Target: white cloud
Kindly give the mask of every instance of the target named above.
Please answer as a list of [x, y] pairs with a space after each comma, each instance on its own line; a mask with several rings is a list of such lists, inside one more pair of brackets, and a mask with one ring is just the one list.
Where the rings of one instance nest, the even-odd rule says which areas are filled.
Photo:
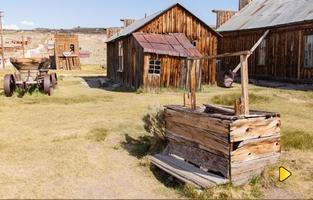
[[8, 24], [10, 25], [4, 25], [3, 27], [4, 29], [15, 30], [19, 30], [20, 29], [17, 25], [13, 24]]
[[36, 24], [34, 22], [26, 20], [24, 20], [20, 22], [22, 25], [29, 26], [33, 26]]

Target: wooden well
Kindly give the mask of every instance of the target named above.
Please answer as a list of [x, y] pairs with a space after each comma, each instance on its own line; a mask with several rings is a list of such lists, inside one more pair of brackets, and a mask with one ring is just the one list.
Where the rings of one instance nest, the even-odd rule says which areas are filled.
[[[162, 156], [170, 156], [174, 159], [180, 159], [201, 169], [204, 173], [208, 172], [228, 181], [230, 181], [235, 185], [240, 185], [245, 183], [255, 176], [260, 175], [266, 166], [277, 161], [279, 159], [281, 151], [280, 138], [280, 132], [281, 122], [279, 114], [266, 112], [252, 111], [249, 117], [239, 116], [235, 116], [233, 110], [207, 105], [195, 111], [179, 106], [166, 106], [165, 112], [166, 120], [166, 137], [169, 142], [168, 146]], [[199, 183], [191, 178], [189, 182], [205, 187], [209, 185]]]

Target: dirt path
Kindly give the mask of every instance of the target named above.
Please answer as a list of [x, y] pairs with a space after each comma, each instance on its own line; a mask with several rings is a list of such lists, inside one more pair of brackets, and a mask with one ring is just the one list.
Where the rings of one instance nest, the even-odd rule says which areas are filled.
[[[1, 129], [0, 140], [0, 198], [91, 198], [152, 198], [156, 199], [163, 198], [173, 198], [178, 197], [175, 191], [167, 188], [156, 179], [147, 167], [139, 166], [139, 160], [122, 147], [121, 143], [125, 141], [125, 133], [135, 137], [143, 133], [139, 112], [144, 113], [145, 106], [136, 107], [136, 95], [119, 94], [84, 88], [81, 83], [71, 79], [61, 84], [60, 88], [51, 101], [44, 96], [7, 99], [1, 96], [0, 103], [0, 112], [1, 116], [0, 125]], [[103, 141], [97, 141], [90, 137], [91, 131], [98, 128], [107, 129], [107, 138]], [[126, 95], [132, 99], [134, 112], [124, 112], [129, 105], [125, 105]]]

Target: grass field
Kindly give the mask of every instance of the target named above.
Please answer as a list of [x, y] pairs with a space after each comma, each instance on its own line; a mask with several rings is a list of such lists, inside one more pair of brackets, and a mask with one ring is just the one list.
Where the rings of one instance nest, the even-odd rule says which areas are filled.
[[[237, 188], [228, 185], [206, 190], [200, 195], [194, 188], [187, 186], [183, 187], [168, 180], [154, 170], [151, 171], [145, 157], [148, 147], [143, 138], [149, 134], [144, 131], [142, 119], [145, 114], [156, 107], [169, 104], [182, 104], [182, 91], [164, 90], [158, 93], [138, 93], [111, 91], [88, 88], [83, 79], [79, 77], [82, 73], [91, 75], [105, 72], [100, 68], [95, 66], [86, 66], [82, 72], [61, 73], [60, 84], [52, 97], [47, 97], [39, 93], [31, 95], [27, 94], [22, 99], [15, 96], [11, 98], [5, 98], [0, 88], [0, 96], [0, 193], [0, 198], [176, 198], [181, 197], [204, 198], [276, 198], [313, 198], [313, 134], [312, 130], [313, 112], [313, 92], [294, 91], [250, 86], [251, 108], [256, 109], [279, 112], [282, 116], [283, 136], [283, 156], [281, 161], [277, 166], [282, 165], [291, 170], [294, 174], [286, 183], [277, 182], [277, 168], [269, 168], [262, 178], [257, 178], [245, 186]], [[210, 103], [229, 105], [240, 92], [240, 88], [237, 84], [233, 89], [223, 89], [216, 87], [204, 87], [203, 91], [197, 94], [199, 104]], [[1, 77], [5, 72], [0, 72]]]

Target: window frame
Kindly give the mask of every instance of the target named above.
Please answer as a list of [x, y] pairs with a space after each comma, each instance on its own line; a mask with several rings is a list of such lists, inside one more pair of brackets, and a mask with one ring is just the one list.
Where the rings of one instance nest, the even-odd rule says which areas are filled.
[[257, 63], [258, 66], [266, 66], [267, 49], [267, 41], [265, 38], [261, 43], [258, 48]]
[[118, 41], [118, 70], [116, 71], [120, 72], [123, 72], [124, 70], [124, 50], [123, 41], [121, 40], [122, 41]]
[[[303, 64], [305, 69], [313, 69], [313, 33], [307, 33], [309, 34], [305, 34], [303, 39], [304, 43], [304, 49], [303, 47], [304, 53], [304, 64]], [[308, 40], [310, 40], [310, 42], [308, 45]], [[309, 60], [310, 59], [312, 60]]]
[[76, 50], [75, 44], [70, 44], [70, 51], [74, 53]]
[[148, 75], [162, 76], [161, 75], [162, 64], [160, 59], [151, 59], [149, 60], [148, 71]]

